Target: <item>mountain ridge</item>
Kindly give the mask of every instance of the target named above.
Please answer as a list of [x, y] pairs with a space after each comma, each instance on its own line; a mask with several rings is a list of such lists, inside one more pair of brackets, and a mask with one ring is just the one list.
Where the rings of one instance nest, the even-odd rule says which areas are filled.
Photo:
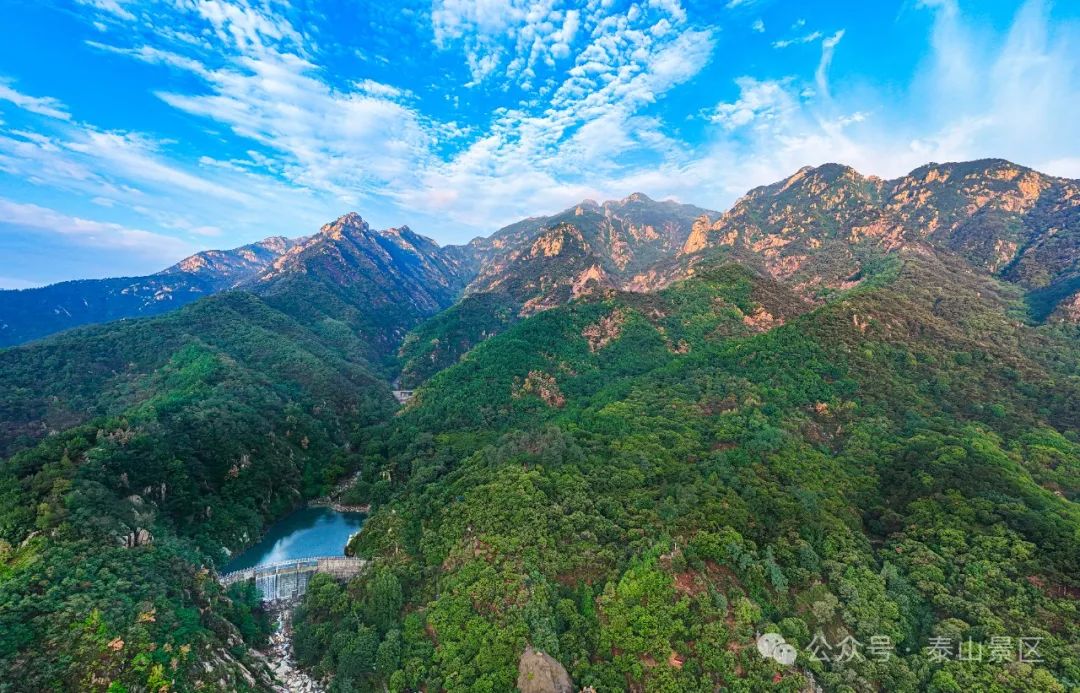
[[[765, 268], [775, 276], [797, 279], [819, 273], [822, 289], [842, 286], [844, 278], [858, 273], [861, 263], [851, 254], [861, 248], [888, 252], [906, 244], [925, 244], [962, 256], [976, 268], [996, 274], [1029, 290], [1052, 291], [1080, 275], [1080, 181], [1043, 174], [1002, 159], [984, 159], [967, 162], [929, 163], [891, 181], [864, 175], [841, 163], [803, 168], [784, 180], [749, 191], [715, 222], [699, 229], [690, 243], [694, 251], [723, 248], [748, 250], [761, 257]], [[833, 267], [824, 267], [813, 255], [836, 261]], [[831, 256], [820, 248], [833, 245]]]
[[303, 240], [276, 236], [229, 250], [206, 250], [192, 255], [158, 272], [147, 276], [67, 281], [36, 288], [0, 291], [0, 348], [26, 342], [79, 326], [135, 317], [161, 314], [206, 296], [242, 285], [278, 257]]
[[[838, 162], [804, 167], [782, 180], [750, 190], [722, 214], [672, 200], [656, 201], [640, 191], [604, 203], [586, 199], [553, 215], [528, 217], [464, 244], [443, 246], [405, 226], [373, 231], [357, 212], [348, 212], [310, 236], [293, 239], [274, 237], [229, 251], [205, 250], [147, 277], [64, 282], [37, 289], [0, 292], [0, 346], [10, 346], [80, 325], [162, 313], [227, 288], [266, 292], [290, 262], [295, 273], [303, 262], [315, 262], [311, 250], [303, 261], [296, 256], [351, 228], [360, 243], [336, 258], [339, 263], [356, 265], [339, 277], [344, 284], [356, 280], [361, 266], [376, 274], [392, 252], [414, 260], [408, 272], [409, 289], [393, 298], [424, 314], [475, 294], [503, 290], [522, 316], [555, 306], [589, 291], [615, 289], [653, 291], [692, 274], [700, 256], [719, 251], [800, 284], [807, 295], [821, 295], [851, 285], [868, 256], [922, 243], [967, 257], [975, 265], [1025, 287], [1036, 320], [1076, 321], [1080, 290], [1080, 264], [1074, 259], [1080, 247], [1080, 186], [1077, 181], [1046, 175], [999, 158], [964, 162], [928, 163], [892, 180], [864, 174]], [[582, 231], [583, 252], [559, 257], [549, 249], [540, 261], [531, 251], [536, 239], [562, 223]]]
[[[512, 690], [522, 650], [541, 647], [579, 686], [608, 690], [824, 689], [895, 690], [1066, 690], [1075, 678], [1080, 474], [1080, 353], [1075, 325], [1032, 321], [1023, 302], [1040, 282], [968, 249], [1029, 233], [1034, 268], [1056, 242], [1061, 261], [1073, 258], [1068, 182], [1030, 185], [994, 164], [997, 177], [966, 179], [971, 171], [929, 169], [895, 188], [842, 167], [808, 168], [748, 196], [721, 220], [633, 195], [608, 206], [584, 203], [555, 216], [522, 221], [472, 255], [399, 227], [376, 232], [355, 212], [331, 222], [242, 285], [161, 315], [73, 329], [0, 353], [0, 668], [29, 690], [197, 689], [269, 690], [273, 676], [252, 649], [263, 646], [272, 628], [251, 587], [220, 588], [213, 571], [230, 551], [250, 545], [269, 522], [349, 478], [348, 501], [370, 504], [371, 514], [348, 551], [372, 562], [348, 587], [317, 575], [293, 621], [295, 660], [342, 687]], [[760, 657], [754, 641], [760, 632], [778, 632], [802, 654], [816, 633], [865, 641], [885, 632], [898, 647], [892, 660], [779, 664]], [[987, 669], [927, 657], [933, 638], [971, 636], [977, 643], [1011, 630], [1045, 638], [1045, 662]], [[1074, 286], [1067, 262], [1047, 265], [1044, 301], [1068, 319]], [[415, 396], [401, 408], [390, 394], [398, 374]], [[696, 230], [708, 244], [685, 253]], [[985, 222], [990, 243], [970, 237]]]

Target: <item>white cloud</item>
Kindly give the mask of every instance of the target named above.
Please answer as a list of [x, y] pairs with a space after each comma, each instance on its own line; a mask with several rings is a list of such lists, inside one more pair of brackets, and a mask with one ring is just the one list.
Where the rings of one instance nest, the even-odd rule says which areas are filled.
[[316, 66], [294, 54], [269, 52], [258, 58], [242, 56], [232, 66], [204, 72], [209, 91], [197, 95], [163, 91], [159, 95], [167, 104], [191, 114], [207, 117], [230, 127], [237, 134], [251, 139], [280, 155], [284, 175], [296, 185], [330, 192], [352, 205], [364, 194], [386, 187], [404, 185], [412, 175], [416, 164], [426, 158], [430, 140], [417, 112], [389, 98], [385, 88], [373, 91], [375, 82], [360, 85], [356, 91], [334, 91], [316, 76]]
[[751, 26], [751, 29], [755, 32], [760, 33], [764, 33], [766, 29], [765, 25], [762, 19], [756, 19]]
[[773, 47], [778, 48], [785, 48], [793, 45], [810, 43], [816, 41], [822, 37], [822, 33], [819, 31], [814, 31], [795, 38], [777, 40], [772, 43]]
[[[715, 42], [711, 31], [687, 27], [684, 10], [675, 2], [653, 3], [646, 8], [633, 4], [629, 11], [591, 17], [590, 41], [579, 50], [563, 82], [555, 87], [541, 112], [509, 108], [499, 113], [488, 133], [445, 163], [435, 163], [426, 170], [421, 188], [401, 192], [401, 203], [410, 207], [443, 211], [470, 225], [490, 228], [493, 222], [509, 222], [526, 211], [549, 210], [585, 196], [598, 196], [620, 190], [639, 173], [624, 161], [630, 156], [659, 165], [678, 155], [679, 145], [665, 133], [661, 120], [639, 114], [673, 88], [699, 74], [711, 58]], [[661, 31], [654, 30], [661, 19], [666, 27]], [[470, 194], [475, 190], [485, 190], [485, 195]]]
[[566, 60], [571, 54], [571, 46], [582, 27], [581, 11], [577, 9], [561, 9], [558, 0], [434, 0], [431, 17], [435, 43], [439, 49], [448, 49], [458, 44], [463, 48], [472, 78], [468, 86], [480, 84], [503, 68], [504, 76], [526, 78], [521, 88], [528, 90], [538, 64], [554, 65], [558, 61]]
[[56, 99], [49, 97], [34, 97], [20, 93], [4, 82], [0, 80], [0, 100], [9, 102], [19, 108], [32, 113], [61, 120], [70, 120], [71, 117], [62, 103]]
[[823, 96], [828, 97], [829, 92], [828, 87], [827, 73], [832, 61], [835, 49], [846, 32], [842, 29], [827, 37], [822, 40], [822, 55], [817, 69], [815, 73], [815, 79], [818, 90]]
[[129, 4], [131, 0], [77, 0], [78, 4], [94, 8], [122, 20], [132, 20], [136, 17], [123, 5]]
[[353, 84], [354, 88], [372, 97], [392, 100], [415, 97], [409, 90], [402, 89], [370, 79], [364, 79]]
[[922, 116], [939, 127], [914, 136], [912, 148], [936, 160], [1000, 156], [1038, 167], [1053, 166], [1057, 173], [1080, 178], [1080, 167], [1068, 165], [1069, 157], [1061, 154], [1080, 151], [1080, 133], [1074, 125], [1075, 115], [1080, 109], [1080, 52], [1076, 51], [1079, 37], [1075, 24], [1051, 24], [1042, 1], [1030, 0], [1019, 9], [1004, 39], [986, 36], [964, 23], [954, 2], [938, 2], [930, 5], [935, 16], [932, 43], [934, 51], [917, 82], [912, 97], [930, 105]]
[[1080, 132], [1070, 123], [1080, 108], [1080, 63], [1075, 26], [1053, 27], [1037, 0], [1019, 9], [1003, 41], [974, 30], [952, 2], [925, 4], [934, 14], [930, 53], [906, 93], [881, 93], [865, 89], [844, 89], [830, 81], [828, 72], [844, 34], [842, 30], [822, 39], [821, 54], [811, 85], [798, 79], [766, 80], [745, 76], [736, 80], [741, 92], [736, 100], [719, 104], [705, 116], [724, 128], [688, 168], [700, 179], [714, 181], [693, 191], [691, 199], [708, 200], [710, 194], [729, 199], [752, 186], [779, 180], [800, 167], [834, 161], [851, 165], [865, 173], [896, 177], [929, 161], [958, 161], [999, 156], [1058, 175], [1080, 177], [1080, 158], [1062, 153], [1080, 152]]
[[0, 276], [0, 289], [10, 290], [11, 289], [23, 289], [34, 288], [42, 285], [41, 282], [27, 280], [19, 278]]
[[118, 176], [157, 184], [172, 189], [180, 188], [196, 194], [214, 197], [233, 202], [252, 203], [252, 199], [242, 191], [223, 187], [164, 162], [155, 151], [157, 144], [141, 136], [129, 133], [103, 132], [86, 128], [80, 133], [80, 137], [66, 142], [64, 146], [68, 149], [87, 156], [104, 165], [109, 171]]
[[759, 80], [746, 76], [735, 80], [740, 89], [739, 99], [733, 102], [718, 104], [712, 113], [705, 116], [711, 121], [721, 125], [729, 131], [752, 123], [760, 127], [785, 116], [800, 106], [798, 95], [792, 93], [790, 78], [783, 80]]
[[48, 208], [32, 204], [21, 203], [0, 197], [0, 223], [68, 236], [79, 244], [110, 249], [120, 249], [137, 253], [157, 260], [170, 261], [194, 251], [192, 246], [172, 237], [138, 229], [129, 228], [116, 223], [98, 221], [70, 215]]
[[[364, 74], [334, 81], [310, 35], [288, 22], [286, 4], [204, 0], [178, 5], [183, 22], [150, 18], [133, 3], [94, 2], [117, 42], [117, 21], [139, 22], [148, 46], [90, 45], [183, 74], [157, 92], [164, 102], [202, 122], [230, 143], [226, 153], [192, 152], [147, 134], [103, 129], [72, 121], [63, 103], [19, 94], [22, 104], [55, 111], [45, 126], [0, 132], [0, 170], [33, 185], [52, 187], [108, 207], [110, 215], [138, 214], [130, 223], [191, 237], [246, 234], [245, 241], [273, 233], [301, 234], [348, 208], [442, 236], [461, 227], [483, 232], [527, 215], [560, 209], [584, 197], [620, 197], [635, 189], [720, 209], [752, 185], [774, 181], [805, 165], [841, 160], [869, 173], [896, 175], [927, 161], [1002, 155], [1058, 173], [1080, 176], [1080, 135], [1071, 120], [1080, 108], [1076, 27], [1051, 25], [1038, 2], [1029, 2], [1016, 16], [1006, 37], [975, 27], [952, 0], [925, 1], [921, 10], [933, 14], [927, 57], [908, 86], [897, 80], [886, 94], [858, 79], [830, 80], [830, 71], [853, 64], [843, 33], [807, 32], [798, 21], [778, 47], [806, 44], [807, 51], [788, 51], [791, 72], [738, 76], [738, 92], [700, 114], [708, 123], [705, 141], [684, 139], [683, 113], [667, 110], [663, 100], [680, 96], [679, 87], [701, 94], [717, 88], [725, 63], [716, 28], [696, 24], [679, 2], [652, 0], [622, 3], [588, 0], [569, 10], [561, 0], [436, 0], [430, 20], [437, 51], [457, 52], [476, 91], [444, 95], [456, 114], [475, 96], [500, 103], [487, 119], [461, 114], [441, 121], [420, 110], [432, 94]], [[743, 11], [753, 0], [731, 0], [727, 6]]]
[[223, 0], [198, 0], [194, 5], [195, 12], [212, 26], [219, 39], [227, 43], [231, 43], [240, 50], [265, 47], [269, 44], [276, 44], [283, 41], [299, 46], [302, 42], [300, 35], [287, 20], [270, 12], [265, 12], [250, 6], [246, 3], [227, 2]]

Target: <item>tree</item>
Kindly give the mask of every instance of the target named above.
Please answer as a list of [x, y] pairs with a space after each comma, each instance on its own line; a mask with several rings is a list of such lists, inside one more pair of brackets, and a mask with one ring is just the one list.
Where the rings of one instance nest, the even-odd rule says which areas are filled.
[[386, 632], [396, 623], [403, 604], [402, 588], [399, 579], [389, 568], [381, 567], [376, 570], [369, 587], [369, 591], [364, 613], [366, 621], [376, 627], [381, 632]]

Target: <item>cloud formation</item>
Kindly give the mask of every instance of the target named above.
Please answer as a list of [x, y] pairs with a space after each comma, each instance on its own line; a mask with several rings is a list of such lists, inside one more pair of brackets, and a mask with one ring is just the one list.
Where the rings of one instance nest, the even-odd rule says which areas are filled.
[[[401, 9], [416, 31], [399, 45], [384, 46], [379, 36], [350, 32], [357, 45], [342, 44], [343, 39], [284, 1], [204, 0], [189, 3], [82, 0], [92, 36], [84, 45], [95, 54], [156, 71], [148, 96], [198, 132], [183, 142], [145, 126], [122, 129], [86, 122], [76, 104], [24, 88], [15, 75], [0, 81], [0, 172], [23, 185], [22, 198], [6, 200], [8, 216], [40, 211], [43, 220], [85, 229], [94, 215], [116, 236], [148, 228], [146, 243], [235, 244], [275, 233], [298, 235], [351, 208], [385, 225], [408, 223], [445, 241], [491, 231], [520, 217], [557, 210], [585, 197], [620, 197], [636, 189], [721, 209], [749, 187], [781, 178], [801, 166], [839, 160], [878, 175], [895, 176], [927, 161], [1002, 156], [1061, 175], [1080, 176], [1080, 135], [1071, 121], [1080, 106], [1080, 42], [1075, 24], [1051, 22], [1041, 0], [1029, 0], [1012, 16], [1004, 33], [978, 24], [953, 0], [925, 0], [906, 11], [928, 27], [923, 55], [885, 88], [859, 75], [860, 27], [775, 18], [773, 4], [732, 0], [711, 16], [694, 12], [675, 0], [478, 0], [436, 0], [430, 5], [406, 3]], [[739, 58], [731, 36], [738, 32], [773, 57], [766, 68]], [[413, 62], [428, 54], [440, 70], [426, 73]], [[765, 35], [766, 24], [787, 30]]]
[[162, 262], [169, 258], [194, 252], [193, 246], [171, 237], [139, 229], [128, 228], [118, 224], [97, 221], [69, 215], [36, 205], [21, 203], [0, 197], [0, 223], [70, 236], [78, 244], [102, 249], [131, 251], [146, 256], [153, 261]]

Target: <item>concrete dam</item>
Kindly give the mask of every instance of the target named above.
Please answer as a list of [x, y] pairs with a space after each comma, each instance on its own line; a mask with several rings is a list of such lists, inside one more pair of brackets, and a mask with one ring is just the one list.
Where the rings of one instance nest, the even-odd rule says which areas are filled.
[[338, 579], [345, 580], [359, 574], [367, 563], [363, 558], [339, 557], [317, 557], [291, 560], [225, 573], [219, 577], [220, 583], [226, 587], [239, 582], [253, 581], [264, 602], [268, 602], [297, 599], [304, 594], [312, 576], [317, 573], [329, 574]]

